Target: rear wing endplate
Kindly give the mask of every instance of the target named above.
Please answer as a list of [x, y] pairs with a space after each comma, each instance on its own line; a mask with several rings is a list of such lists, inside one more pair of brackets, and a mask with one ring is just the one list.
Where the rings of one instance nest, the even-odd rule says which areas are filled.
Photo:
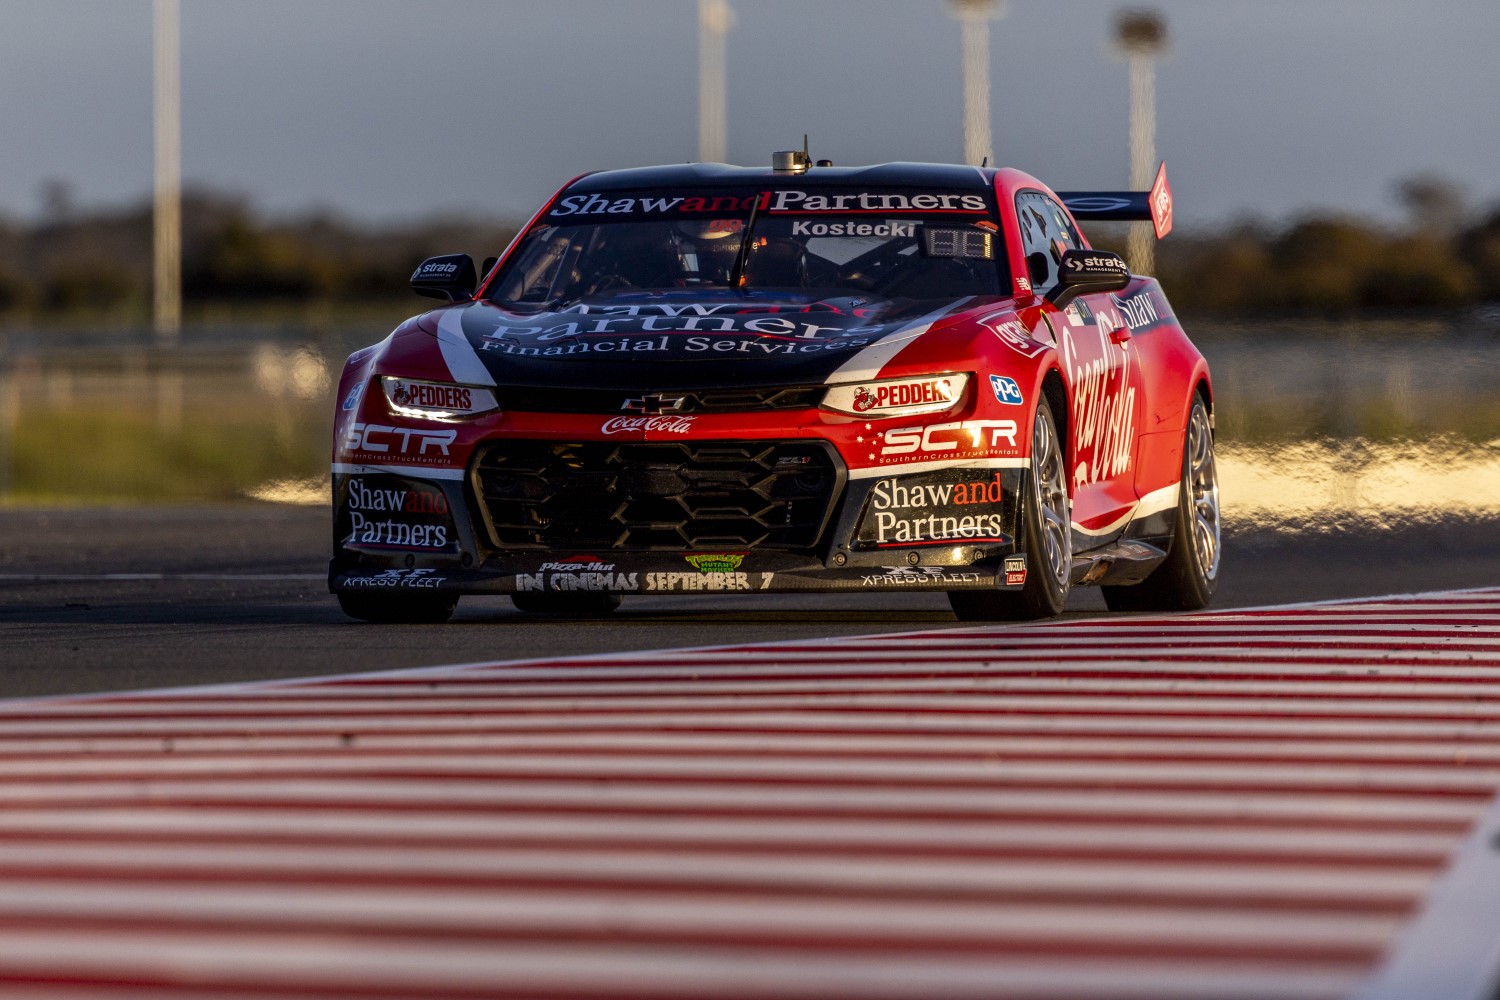
[[1149, 191], [1090, 192], [1058, 192], [1058, 196], [1076, 219], [1099, 221], [1151, 221], [1157, 238], [1161, 239], [1171, 231], [1173, 219], [1172, 196], [1163, 161], [1160, 165], [1154, 183]]

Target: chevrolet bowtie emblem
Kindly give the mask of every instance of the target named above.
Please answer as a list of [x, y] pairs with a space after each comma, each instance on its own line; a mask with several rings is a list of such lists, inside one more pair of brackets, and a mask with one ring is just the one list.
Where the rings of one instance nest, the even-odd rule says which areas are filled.
[[647, 394], [642, 397], [633, 399], [627, 399], [620, 408], [625, 411], [653, 415], [678, 412], [684, 401], [685, 397], [669, 397], [658, 394]]

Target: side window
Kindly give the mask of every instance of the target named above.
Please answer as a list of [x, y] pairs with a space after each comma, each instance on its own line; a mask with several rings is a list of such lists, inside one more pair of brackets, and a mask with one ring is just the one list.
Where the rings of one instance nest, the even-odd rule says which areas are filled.
[[1077, 230], [1059, 204], [1038, 190], [1018, 193], [1016, 201], [1018, 221], [1030, 279], [1034, 292], [1041, 294], [1056, 284], [1060, 259], [1064, 250], [1082, 247], [1082, 242]]

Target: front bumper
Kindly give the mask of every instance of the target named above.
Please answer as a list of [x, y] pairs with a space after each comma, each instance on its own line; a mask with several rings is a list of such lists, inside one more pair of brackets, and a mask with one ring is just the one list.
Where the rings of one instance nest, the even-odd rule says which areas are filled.
[[334, 556], [330, 564], [329, 589], [340, 591], [406, 590], [455, 594], [561, 593], [587, 591], [645, 594], [902, 590], [906, 591], [1019, 589], [1026, 569], [1018, 532], [1018, 503], [1025, 470], [974, 462], [904, 474], [896, 467], [851, 476], [836, 450], [824, 440], [714, 441], [651, 447], [499, 441], [477, 450], [461, 478], [433, 478], [387, 472], [373, 466], [334, 473]]

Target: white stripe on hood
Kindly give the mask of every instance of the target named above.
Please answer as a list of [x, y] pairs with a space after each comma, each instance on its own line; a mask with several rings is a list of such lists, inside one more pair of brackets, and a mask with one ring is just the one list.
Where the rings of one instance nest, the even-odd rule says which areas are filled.
[[444, 360], [455, 382], [462, 384], [496, 386], [495, 380], [484, 365], [464, 333], [462, 326], [463, 309], [450, 309], [441, 312], [437, 328], [437, 341]]
[[928, 331], [931, 326], [945, 315], [962, 307], [971, 296], [948, 303], [908, 324], [893, 331], [869, 346], [861, 350], [828, 376], [824, 384], [868, 381], [877, 378], [886, 364], [912, 341]]

